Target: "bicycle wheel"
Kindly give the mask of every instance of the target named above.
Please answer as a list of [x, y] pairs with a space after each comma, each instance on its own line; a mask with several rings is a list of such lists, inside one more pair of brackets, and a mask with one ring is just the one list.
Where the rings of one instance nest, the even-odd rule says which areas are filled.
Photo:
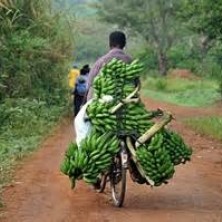
[[124, 201], [126, 189], [126, 174], [127, 168], [122, 164], [120, 156], [117, 156], [114, 160], [112, 170], [110, 176], [110, 181], [112, 196], [113, 201], [115, 206], [120, 207], [122, 207]]

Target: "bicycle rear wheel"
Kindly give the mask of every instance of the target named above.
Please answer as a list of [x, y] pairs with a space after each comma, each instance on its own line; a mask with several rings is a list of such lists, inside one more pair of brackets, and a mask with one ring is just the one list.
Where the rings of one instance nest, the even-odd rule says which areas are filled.
[[112, 196], [113, 201], [115, 206], [120, 207], [122, 207], [124, 201], [126, 189], [126, 173], [127, 169], [122, 163], [120, 156], [117, 156], [114, 160], [113, 164], [113, 168], [111, 172], [112, 172], [110, 176], [110, 181]]

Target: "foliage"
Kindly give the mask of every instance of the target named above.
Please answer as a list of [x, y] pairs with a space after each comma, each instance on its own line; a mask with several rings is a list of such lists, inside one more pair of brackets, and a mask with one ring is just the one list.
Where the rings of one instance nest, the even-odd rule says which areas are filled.
[[95, 9], [91, 8], [93, 7], [88, 7], [90, 4], [94, 2], [94, 0], [57, 0], [53, 0], [53, 5], [55, 9], [56, 10], [60, 11], [64, 11], [74, 13], [76, 18], [83, 18], [90, 17], [95, 15]]
[[107, 41], [107, 37], [109, 33], [112, 28], [98, 21], [96, 14], [96, 10], [90, 6], [95, 0], [65, 0], [67, 1], [59, 0], [54, 0], [53, 4], [56, 10], [75, 14], [75, 29], [73, 33], [73, 37], [75, 40], [75, 51], [73, 54], [76, 60], [75, 62], [80, 66], [86, 64], [92, 63], [99, 57], [106, 53], [108, 49]]
[[140, 47], [139, 50], [134, 50], [136, 49], [130, 50], [132, 51], [132, 55], [133, 55], [137, 58], [139, 58], [144, 65], [148, 72], [150, 70], [155, 70], [158, 64], [157, 63], [156, 56], [152, 49], [149, 47], [144, 48], [144, 45], [140, 46], [139, 44], [134, 48], [138, 47], [136, 48]]
[[63, 88], [61, 84], [63, 78], [62, 73], [64, 73], [64, 65], [70, 55], [72, 48], [72, 41], [67, 23], [60, 14], [54, 14], [50, 13], [50, 1], [41, 0], [39, 1], [17, 0], [11, 1], [3, 1], [0, 7], [0, 17], [1, 27], [0, 31], [1, 35], [0, 44], [1, 51], [0, 64], [0, 70], [1, 74], [0, 83], [0, 100], [2, 100], [6, 97], [11, 97], [15, 98], [28, 96], [29, 97], [38, 98], [40, 94], [40, 91], [48, 94], [47, 98], [57, 93], [57, 89], [61, 89]]
[[146, 42], [146, 44], [152, 47], [158, 61], [159, 67], [161, 74], [166, 74], [167, 70], [167, 53], [176, 39], [178, 29], [176, 33], [176, 27], [179, 28], [174, 18], [175, 12], [178, 6], [178, 1], [170, 0], [172, 1], [154, 0], [149, 1], [141, 0], [140, 1], [128, 0], [121, 1], [115, 0], [100, 0], [97, 6], [99, 13], [100, 17], [105, 21], [111, 23], [119, 25], [120, 28], [128, 29], [133, 32], [143, 37]]
[[184, 19], [189, 27], [196, 32], [197, 32], [206, 36], [210, 39], [215, 39], [222, 38], [222, 28], [220, 24], [222, 23], [222, 2], [219, 0], [212, 1], [210, 0], [184, 0], [182, 2], [180, 10], [178, 14], [180, 18]]
[[107, 37], [110, 31], [110, 28], [105, 26], [104, 24], [98, 23], [96, 17], [92, 17], [88, 18], [87, 17], [83, 19], [77, 19], [76, 23], [78, 28], [78, 32], [75, 35], [75, 39], [77, 43], [76, 46], [76, 57], [79, 62], [83, 61], [87, 61], [87, 63], [94, 61], [99, 57], [105, 54], [108, 50]]
[[[195, 81], [188, 79], [174, 78], [169, 76], [169, 77], [164, 78], [160, 77], [150, 78], [150, 77], [146, 79], [145, 85], [143, 86], [152, 90], [168, 92], [178, 92], [185, 91], [191, 89], [216, 89], [217, 85], [215, 81], [211, 80], [201, 79], [196, 79]], [[164, 85], [164, 87], [162, 88], [158, 86], [160, 85]]]
[[68, 17], [59, 12], [51, 11], [51, 0], [40, 0], [36, 1], [22, 0], [0, 0], [0, 49], [1, 53], [0, 60], [0, 158], [0, 184], [4, 183], [9, 173], [14, 162], [34, 149], [67, 108], [67, 92], [65, 83], [67, 72], [66, 67], [73, 49], [73, 39], [70, 30], [72, 26]]
[[15, 161], [27, 155], [36, 148], [42, 139], [42, 137], [45, 137], [55, 122], [57, 122], [62, 113], [64, 113], [64, 106], [48, 106], [46, 102], [34, 100], [26, 99], [7, 99], [4, 104], [0, 108], [0, 117], [1, 115], [0, 124], [1, 125], [0, 132], [0, 167], [1, 171], [0, 180], [0, 186], [5, 184], [10, 178], [10, 170]]
[[[202, 59], [203, 69], [208, 68], [208, 66], [204, 65], [206, 56], [209, 50], [214, 46], [214, 50], [218, 48], [218, 44], [221, 45], [222, 35], [222, 29], [221, 25], [222, 19], [222, 1], [218, 0], [213, 1], [207, 0], [184, 0], [181, 5], [180, 10], [178, 10], [178, 18], [185, 23], [187, 27], [196, 33], [200, 34], [200, 40], [201, 52], [200, 52]], [[218, 80], [219, 91], [222, 91], [222, 81], [221, 62], [221, 57], [218, 53], [216, 60], [220, 59], [220, 61], [215, 63], [220, 66], [220, 70], [218, 70], [216, 75]], [[219, 47], [220, 53], [221, 55], [221, 47]]]
[[207, 80], [197, 80], [193, 81], [184, 79], [183, 80], [179, 79], [169, 78], [147, 78], [143, 86], [144, 94], [155, 99], [172, 103], [184, 106], [196, 107], [209, 105], [213, 103], [218, 99], [219, 99], [219, 95], [216, 91], [217, 85], [215, 82]]
[[184, 121], [186, 125], [190, 126], [192, 128], [196, 131], [203, 135], [217, 139], [222, 141], [222, 130], [221, 132], [222, 124], [222, 118], [220, 117], [212, 116], [210, 117], [205, 117], [191, 118], [187, 119]]

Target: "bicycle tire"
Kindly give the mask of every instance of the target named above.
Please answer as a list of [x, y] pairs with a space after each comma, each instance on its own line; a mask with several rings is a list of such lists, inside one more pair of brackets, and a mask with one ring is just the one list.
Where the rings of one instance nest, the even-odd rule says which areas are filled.
[[110, 183], [112, 195], [112, 198], [115, 206], [118, 207], [122, 207], [125, 198], [126, 188], [126, 175], [127, 169], [121, 164], [121, 178], [118, 184], [121, 183], [120, 188], [120, 194], [118, 195], [116, 191], [116, 186], [115, 179], [116, 179], [114, 174], [110, 175]]

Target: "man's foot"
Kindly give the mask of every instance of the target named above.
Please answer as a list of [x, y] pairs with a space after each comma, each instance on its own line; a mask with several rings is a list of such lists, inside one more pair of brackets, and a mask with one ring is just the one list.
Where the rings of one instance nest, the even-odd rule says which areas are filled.
[[135, 162], [134, 164], [133, 160], [130, 160], [129, 167], [130, 176], [134, 183], [135, 182], [139, 184], [143, 184], [146, 183], [146, 179], [141, 176], [137, 168]]
[[94, 189], [95, 190], [99, 190], [101, 187], [101, 178], [100, 180], [98, 177], [97, 182], [92, 185]]

